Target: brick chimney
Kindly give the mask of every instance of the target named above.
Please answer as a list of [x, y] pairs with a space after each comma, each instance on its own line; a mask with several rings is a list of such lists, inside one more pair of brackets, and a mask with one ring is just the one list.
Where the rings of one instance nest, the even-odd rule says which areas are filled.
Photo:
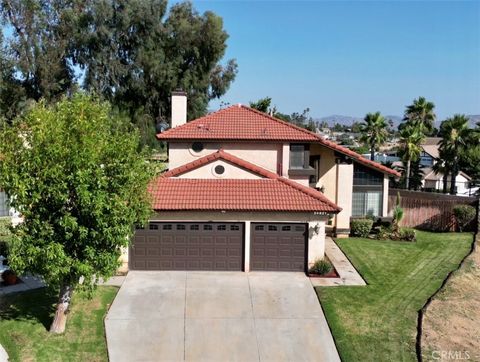
[[187, 121], [187, 93], [181, 90], [177, 90], [172, 92], [171, 99], [171, 128], [173, 128], [185, 124]]

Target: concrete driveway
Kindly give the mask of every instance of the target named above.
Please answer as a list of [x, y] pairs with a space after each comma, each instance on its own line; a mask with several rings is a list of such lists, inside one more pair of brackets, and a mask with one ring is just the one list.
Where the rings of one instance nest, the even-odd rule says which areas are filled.
[[301, 273], [290, 273], [192, 272], [137, 272], [129, 273], [108, 313], [105, 323], [110, 361], [246, 361], [340, 361], [339, 357], [326, 321], [313, 288], [307, 277]]

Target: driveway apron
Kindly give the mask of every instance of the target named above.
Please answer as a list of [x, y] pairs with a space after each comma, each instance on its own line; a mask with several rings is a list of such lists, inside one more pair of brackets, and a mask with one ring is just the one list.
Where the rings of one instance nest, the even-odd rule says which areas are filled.
[[132, 361], [325, 361], [340, 361], [333, 339], [313, 288], [307, 277], [301, 273], [280, 273], [262, 272], [252, 273], [230, 272], [202, 272], [136, 271], [129, 273], [108, 313], [105, 323], [109, 357], [111, 362]]

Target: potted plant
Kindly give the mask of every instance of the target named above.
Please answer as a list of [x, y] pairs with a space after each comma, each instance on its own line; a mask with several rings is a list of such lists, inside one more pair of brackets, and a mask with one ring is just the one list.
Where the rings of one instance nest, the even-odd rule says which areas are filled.
[[14, 285], [18, 282], [18, 278], [15, 272], [10, 269], [6, 270], [2, 273], [2, 278], [5, 284], [8, 285]]

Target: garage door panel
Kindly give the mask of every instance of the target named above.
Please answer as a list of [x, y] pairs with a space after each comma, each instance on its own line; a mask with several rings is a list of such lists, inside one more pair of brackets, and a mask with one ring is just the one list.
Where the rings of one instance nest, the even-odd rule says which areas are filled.
[[232, 257], [236, 257], [241, 259], [243, 250], [230, 248], [227, 251], [227, 256]]
[[164, 247], [166, 248], [160, 248], [162, 257], [169, 257], [174, 255], [173, 248], [169, 247]]
[[196, 247], [190, 247], [188, 250], [188, 256], [191, 257], [199, 257], [201, 254], [200, 248]]
[[134, 243], [130, 253], [130, 268], [139, 270], [243, 270], [243, 224], [239, 223], [176, 223], [150, 223], [147, 228], [135, 231]]
[[155, 256], [159, 255], [159, 249], [157, 248], [147, 248], [147, 256]]
[[146, 254], [146, 248], [139, 247], [135, 247], [133, 250], [134, 255], [137, 256], [145, 256]]
[[186, 249], [177, 247], [175, 247], [174, 250], [174, 256], [177, 257], [184, 257], [188, 254], [187, 253]]
[[272, 223], [261, 223], [256, 224], [252, 224], [251, 233], [251, 270], [278, 271], [305, 271], [306, 265], [306, 225], [302, 224]]
[[[173, 235], [163, 234], [160, 236], [162, 244], [163, 243], [174, 243], [174, 237]], [[155, 241], [158, 242], [158, 240]]]

